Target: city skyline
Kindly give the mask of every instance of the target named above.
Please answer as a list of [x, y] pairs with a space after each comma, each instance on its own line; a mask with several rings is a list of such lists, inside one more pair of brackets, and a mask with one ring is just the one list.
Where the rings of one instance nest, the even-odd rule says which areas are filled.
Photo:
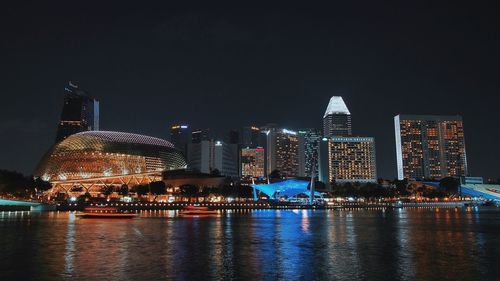
[[[483, 7], [436, 7], [433, 14], [418, 4], [403, 4], [394, 8], [397, 14], [377, 6], [361, 11], [346, 4], [325, 11], [315, 10], [302, 14], [298, 11], [216, 10], [157, 9], [145, 8], [123, 11], [123, 18], [107, 19], [106, 13], [94, 15], [94, 24], [87, 24], [88, 6], [77, 10], [70, 16], [56, 6], [36, 4], [21, 8], [14, 4], [1, 21], [14, 28], [6, 31], [7, 40], [0, 48], [9, 55], [0, 70], [4, 78], [3, 91], [5, 95], [0, 112], [1, 152], [0, 167], [30, 174], [53, 141], [61, 111], [64, 84], [71, 80], [80, 85], [100, 101], [100, 129], [138, 133], [168, 139], [171, 124], [184, 119], [196, 128], [209, 128], [221, 134], [235, 128], [272, 122], [291, 129], [320, 128], [325, 107], [331, 96], [342, 96], [348, 105], [354, 124], [353, 135], [372, 136], [377, 140], [378, 177], [397, 178], [393, 117], [400, 114], [462, 115], [464, 120], [469, 174], [497, 179], [500, 175], [492, 159], [500, 158], [500, 150], [494, 145], [499, 133], [484, 128], [494, 128], [498, 119], [494, 111], [499, 98], [495, 64], [499, 61], [492, 51], [496, 49], [491, 37], [493, 17], [476, 15]], [[13, 15], [20, 10], [33, 21], [22, 22]], [[252, 27], [243, 23], [258, 14], [261, 20]], [[115, 6], [106, 3], [101, 10], [116, 13]], [[129, 16], [142, 20], [132, 26], [126, 22]], [[35, 52], [27, 46], [39, 46]], [[348, 34], [359, 34], [359, 40]], [[66, 34], [64, 41], [57, 34]], [[397, 18], [399, 25], [391, 25]], [[338, 25], [344, 21], [352, 24]]]

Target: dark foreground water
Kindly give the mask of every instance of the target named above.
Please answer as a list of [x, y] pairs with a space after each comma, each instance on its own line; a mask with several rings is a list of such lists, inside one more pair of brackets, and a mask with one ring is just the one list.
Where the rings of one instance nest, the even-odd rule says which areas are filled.
[[142, 212], [140, 219], [125, 220], [95, 219], [79, 219], [69, 212], [51, 213], [0, 213], [0, 280], [220, 280], [224, 279], [253, 280], [500, 280], [500, 214], [499, 210], [433, 209], [407, 209], [387, 211], [374, 210], [332, 211], [280, 211], [266, 210], [223, 212], [217, 217], [189, 218], [178, 217], [176, 211]]

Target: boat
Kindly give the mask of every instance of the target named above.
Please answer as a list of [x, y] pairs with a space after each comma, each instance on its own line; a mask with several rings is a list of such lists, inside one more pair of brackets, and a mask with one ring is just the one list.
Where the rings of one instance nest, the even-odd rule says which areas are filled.
[[216, 215], [217, 213], [217, 211], [209, 208], [207, 207], [199, 206], [189, 205], [185, 207], [180, 211], [180, 215]]
[[120, 210], [119, 208], [107, 207], [86, 207], [83, 212], [76, 215], [82, 218], [133, 218], [138, 216], [138, 214]]

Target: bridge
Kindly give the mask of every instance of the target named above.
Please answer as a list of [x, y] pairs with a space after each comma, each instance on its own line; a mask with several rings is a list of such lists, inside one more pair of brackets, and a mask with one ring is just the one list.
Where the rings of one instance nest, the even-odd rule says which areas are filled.
[[27, 201], [16, 200], [6, 199], [1, 199], [0, 197], [0, 211], [33, 211], [50, 210], [55, 208], [54, 206], [37, 202]]

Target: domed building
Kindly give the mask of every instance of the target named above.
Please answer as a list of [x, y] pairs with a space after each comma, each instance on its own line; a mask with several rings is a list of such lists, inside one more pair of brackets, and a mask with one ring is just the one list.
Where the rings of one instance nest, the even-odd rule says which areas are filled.
[[126, 185], [130, 187], [135, 185], [148, 183], [154, 181], [161, 180], [162, 171], [186, 169], [186, 161], [181, 152], [174, 147], [171, 143], [162, 139], [132, 133], [105, 131], [87, 131], [72, 135], [50, 148], [48, 152], [44, 155], [37, 168], [34, 175], [52, 183], [53, 187], [51, 193], [63, 192], [67, 193], [73, 190], [79, 190], [93, 194], [99, 192], [101, 187], [110, 185], [117, 186]]

